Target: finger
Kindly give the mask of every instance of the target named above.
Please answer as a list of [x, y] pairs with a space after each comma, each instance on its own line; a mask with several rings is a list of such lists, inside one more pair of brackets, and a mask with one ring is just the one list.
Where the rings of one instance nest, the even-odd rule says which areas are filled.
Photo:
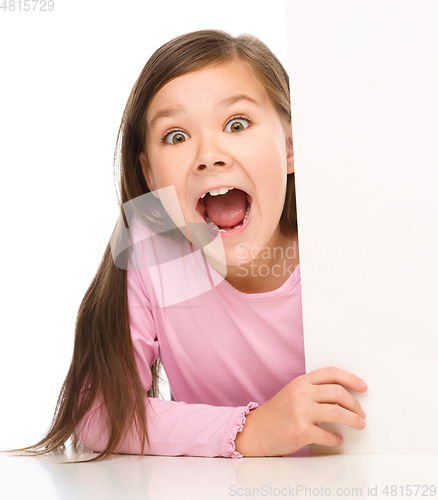
[[315, 444], [329, 446], [339, 446], [342, 444], [343, 440], [342, 436], [337, 435], [319, 427], [320, 426], [313, 425], [309, 437], [311, 441], [310, 444], [314, 443]]
[[348, 410], [349, 410], [358, 414], [363, 418], [365, 418], [365, 413], [357, 400], [343, 387], [337, 384], [327, 384], [323, 385], [316, 385], [314, 388], [314, 401], [318, 403], [324, 403], [337, 404]]
[[358, 414], [348, 410], [340, 406], [331, 404], [317, 404], [317, 408], [314, 410], [312, 419], [316, 424], [320, 424], [322, 422], [336, 422], [350, 427], [357, 430], [365, 429], [366, 423], [365, 419], [361, 418]]
[[328, 367], [311, 371], [313, 372], [308, 373], [306, 377], [311, 384], [339, 384], [345, 387], [347, 387], [357, 392], [365, 392], [367, 389], [367, 385], [360, 378], [353, 374], [344, 370], [334, 367]]

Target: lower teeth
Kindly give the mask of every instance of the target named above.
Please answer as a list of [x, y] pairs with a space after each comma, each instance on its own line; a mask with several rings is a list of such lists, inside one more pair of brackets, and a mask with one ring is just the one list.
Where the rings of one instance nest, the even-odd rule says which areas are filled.
[[219, 232], [232, 232], [235, 230], [239, 229], [246, 222], [249, 215], [250, 209], [250, 205], [248, 204], [246, 211], [245, 216], [242, 222], [238, 225], [233, 228], [234, 229], [228, 230], [219, 228], [218, 226], [214, 224], [208, 216], [206, 213], [205, 217], [206, 221], [209, 226]]

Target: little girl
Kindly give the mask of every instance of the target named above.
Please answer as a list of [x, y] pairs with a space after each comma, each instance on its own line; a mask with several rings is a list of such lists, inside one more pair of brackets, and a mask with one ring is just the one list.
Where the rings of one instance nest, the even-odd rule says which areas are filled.
[[[338, 446], [343, 438], [319, 427], [320, 422], [337, 422], [359, 430], [365, 427], [365, 413], [347, 389], [364, 393], [367, 385], [354, 375], [331, 366], [305, 374], [289, 84], [285, 70], [269, 49], [255, 37], [245, 35], [235, 38], [221, 31], [205, 30], [180, 36], [158, 49], [147, 62], [130, 93], [118, 134], [121, 139], [120, 203], [121, 215], [96, 275], [84, 297], [78, 312], [73, 360], [60, 395], [51, 429], [38, 444], [19, 451], [40, 455], [56, 449], [70, 438], [99, 453], [94, 460], [116, 453], [203, 457], [284, 456], [307, 450], [310, 443]], [[172, 402], [157, 398], [160, 363], [165, 367], [171, 388]]]

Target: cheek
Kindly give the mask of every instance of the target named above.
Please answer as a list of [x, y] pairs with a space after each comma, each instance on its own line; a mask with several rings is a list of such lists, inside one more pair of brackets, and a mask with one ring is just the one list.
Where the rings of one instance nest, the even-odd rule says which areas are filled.
[[286, 158], [286, 150], [283, 151], [279, 144], [278, 138], [270, 137], [253, 144], [251, 150], [251, 159], [248, 164], [253, 169], [254, 173], [257, 177], [270, 185], [274, 184], [280, 186], [286, 182], [287, 165]]
[[178, 162], [169, 154], [165, 152], [158, 154], [150, 153], [150, 162], [152, 166], [154, 177], [156, 184], [162, 186], [166, 186], [171, 184], [178, 180], [178, 173], [182, 170], [177, 166], [181, 164], [181, 161]]

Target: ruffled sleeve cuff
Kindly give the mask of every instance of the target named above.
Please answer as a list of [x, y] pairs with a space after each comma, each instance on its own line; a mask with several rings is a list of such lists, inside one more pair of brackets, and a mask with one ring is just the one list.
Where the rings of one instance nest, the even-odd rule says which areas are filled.
[[232, 421], [231, 424], [231, 428], [227, 428], [226, 441], [226, 446], [225, 457], [232, 458], [243, 458], [243, 455], [235, 450], [235, 445], [234, 441], [238, 432], [241, 432], [246, 421], [246, 416], [249, 412], [249, 411], [258, 407], [258, 403], [254, 402], [250, 402], [246, 407], [239, 407], [238, 409], [239, 411]]

